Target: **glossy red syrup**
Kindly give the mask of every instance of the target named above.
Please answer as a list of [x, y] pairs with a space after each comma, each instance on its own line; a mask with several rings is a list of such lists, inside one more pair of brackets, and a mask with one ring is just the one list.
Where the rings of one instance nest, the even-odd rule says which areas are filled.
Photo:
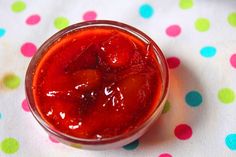
[[55, 129], [72, 136], [89, 139], [97, 139], [108, 138], [128, 133], [142, 124], [148, 119], [157, 107], [161, 94], [162, 86], [158, 62], [152, 47], [152, 43], [147, 44], [133, 35], [129, 33], [116, 28], [108, 27], [94, 27], [92, 28], [86, 28], [69, 33], [54, 43], [47, 49], [45, 54], [40, 61], [34, 75], [33, 90], [34, 97], [36, 101], [36, 106], [40, 114], [47, 123]]

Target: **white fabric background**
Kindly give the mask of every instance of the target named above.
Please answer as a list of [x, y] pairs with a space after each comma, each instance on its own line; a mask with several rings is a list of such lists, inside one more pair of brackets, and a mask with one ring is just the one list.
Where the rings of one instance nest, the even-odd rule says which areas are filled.
[[[160, 154], [165, 152], [169, 153], [174, 157], [206, 157], [210, 156], [219, 157], [231, 157], [236, 156], [236, 152], [228, 149], [224, 141], [227, 134], [236, 132], [236, 102], [230, 105], [222, 105], [217, 98], [217, 93], [220, 88], [225, 87], [229, 87], [236, 92], [236, 70], [231, 67], [229, 61], [230, 55], [236, 52], [236, 29], [228, 24], [227, 19], [228, 13], [236, 11], [236, 0], [210, 0], [208, 1], [196, 0], [192, 9], [182, 10], [179, 8], [177, 0], [121, 0], [117, 1], [95, 0], [79, 0], [81, 1], [71, 0], [66, 1], [60, 0], [38, 0], [32, 1], [28, 0], [24, 0], [28, 7], [21, 13], [13, 13], [10, 8], [11, 4], [15, 1], [9, 0], [0, 0], [0, 26], [7, 29], [7, 36], [0, 38], [0, 77], [9, 72], [15, 72], [21, 79], [21, 83], [20, 87], [14, 90], [5, 90], [0, 87], [0, 112], [4, 115], [0, 122], [0, 141], [6, 137], [14, 137], [20, 142], [20, 149], [14, 155], [7, 155], [0, 151], [0, 156], [35, 157], [64, 157], [68, 156], [73, 157], [120, 157], [124, 156], [129, 157], [156, 157]], [[65, 16], [70, 20], [70, 24], [76, 23], [82, 21], [82, 14], [88, 10], [95, 10], [98, 14], [97, 19], [109, 19], [124, 22], [140, 29], [152, 37], [164, 52], [166, 57], [173, 56], [178, 56], [181, 60], [181, 66], [170, 71], [171, 80], [171, 87], [168, 100], [171, 102], [171, 108], [169, 112], [162, 115], [153, 128], [140, 139], [140, 144], [137, 149], [130, 151], [122, 149], [103, 151], [92, 151], [75, 149], [62, 144], [55, 144], [50, 141], [47, 134], [38, 124], [31, 114], [23, 111], [21, 107], [21, 102], [25, 98], [24, 89], [24, 75], [30, 59], [23, 56], [20, 52], [20, 47], [23, 42], [30, 41], [35, 43], [38, 47], [49, 37], [58, 31], [53, 25], [53, 20], [59, 16]], [[173, 133], [174, 127], [180, 123], [186, 123], [190, 124], [193, 130], [193, 135], [189, 140], [183, 141], [176, 139]], [[192, 108], [186, 105], [184, 98], [186, 92], [193, 89], [200, 90], [203, 97], [203, 104], [196, 108]], [[194, 23], [197, 17], [207, 17], [211, 22], [211, 27], [208, 32], [201, 33], [195, 30]], [[144, 3], [148, 3], [152, 5], [155, 11], [153, 16], [149, 19], [144, 19], [139, 15], [138, 8]], [[202, 47], [209, 45], [214, 45], [217, 49], [216, 55], [212, 58], [205, 58], [200, 55], [199, 51]], [[175, 38], [171, 38], [166, 35], [165, 30], [170, 24], [177, 24], [181, 26], [182, 30], [181, 34]], [[41, 17], [40, 23], [36, 26], [26, 26], [25, 21], [26, 17], [34, 13], [38, 13]]]

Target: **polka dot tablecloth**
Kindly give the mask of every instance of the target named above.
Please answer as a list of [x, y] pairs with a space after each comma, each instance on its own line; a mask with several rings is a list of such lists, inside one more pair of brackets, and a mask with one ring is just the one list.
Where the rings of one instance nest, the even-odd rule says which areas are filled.
[[[11, 0], [0, 0], [0, 7], [0, 156], [31, 157], [63, 157], [67, 156], [74, 157], [119, 157], [123, 156], [128, 157], [207, 157], [211, 156], [218, 157], [236, 157], [236, 151], [236, 0], [213, 0], [209, 1], [191, 0], [135, 0], [131, 1], [123, 0], [116, 1], [96, 0], [72, 0], [68, 1], [58, 0], [47, 1], [43, 0], [38, 1], [24, 0], [15, 1]], [[72, 148], [62, 144], [47, 135], [33, 117], [29, 110], [24, 91], [24, 75], [31, 57], [37, 52], [37, 48], [48, 38], [61, 29], [78, 22], [97, 19], [104, 19], [120, 21], [138, 28], [153, 38], [164, 52], [170, 69], [170, 93], [161, 116], [147, 133], [139, 139], [119, 149], [103, 151], [91, 151]]]

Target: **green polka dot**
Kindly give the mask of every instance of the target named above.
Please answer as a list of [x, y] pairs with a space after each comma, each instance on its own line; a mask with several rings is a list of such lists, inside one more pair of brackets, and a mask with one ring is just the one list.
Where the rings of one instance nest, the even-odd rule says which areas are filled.
[[20, 84], [20, 78], [14, 74], [7, 74], [9, 75], [5, 75], [3, 79], [3, 83], [6, 87], [10, 89], [14, 89], [18, 87]]
[[218, 98], [222, 103], [227, 104], [232, 103], [235, 99], [235, 94], [233, 90], [229, 88], [223, 88], [219, 90], [218, 93]]
[[55, 28], [60, 29], [62, 29], [68, 26], [69, 24], [69, 20], [67, 18], [63, 17], [58, 17], [54, 20], [54, 24]]
[[4, 153], [8, 154], [12, 154], [18, 151], [19, 147], [19, 143], [16, 139], [12, 138], [6, 138], [2, 141], [1, 145], [1, 149]]
[[236, 12], [232, 12], [234, 13], [230, 13], [228, 16], [228, 21], [231, 26], [236, 27]]
[[193, 7], [193, 1], [191, 0], [180, 0], [179, 3], [179, 7], [182, 9], [188, 9]]
[[171, 106], [169, 101], [165, 101], [167, 102], [165, 104], [162, 112], [163, 114], [168, 112], [170, 110]]
[[19, 12], [23, 12], [21, 11], [25, 10], [26, 6], [25, 2], [21, 1], [18, 1], [14, 2], [11, 6], [12, 11], [16, 13]]
[[195, 22], [195, 26], [196, 30], [198, 30], [200, 32], [204, 32], [209, 30], [210, 26], [210, 21], [208, 19], [204, 18], [198, 18]]

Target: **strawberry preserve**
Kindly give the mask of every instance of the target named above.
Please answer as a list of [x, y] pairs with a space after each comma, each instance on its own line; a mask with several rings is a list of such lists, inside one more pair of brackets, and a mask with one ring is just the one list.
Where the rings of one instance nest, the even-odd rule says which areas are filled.
[[147, 35], [132, 27], [121, 23], [110, 21], [94, 21], [92, 22], [86, 22], [73, 25], [61, 31], [53, 36], [40, 47], [37, 53], [33, 58], [29, 66], [26, 76], [26, 91], [31, 110], [33, 114], [42, 126], [55, 138], [64, 143], [74, 146], [92, 149], [97, 149], [112, 148], [124, 145], [136, 139], [141, 136], [160, 113], [165, 100], [168, 88], [168, 71], [164, 57], [157, 45]]

